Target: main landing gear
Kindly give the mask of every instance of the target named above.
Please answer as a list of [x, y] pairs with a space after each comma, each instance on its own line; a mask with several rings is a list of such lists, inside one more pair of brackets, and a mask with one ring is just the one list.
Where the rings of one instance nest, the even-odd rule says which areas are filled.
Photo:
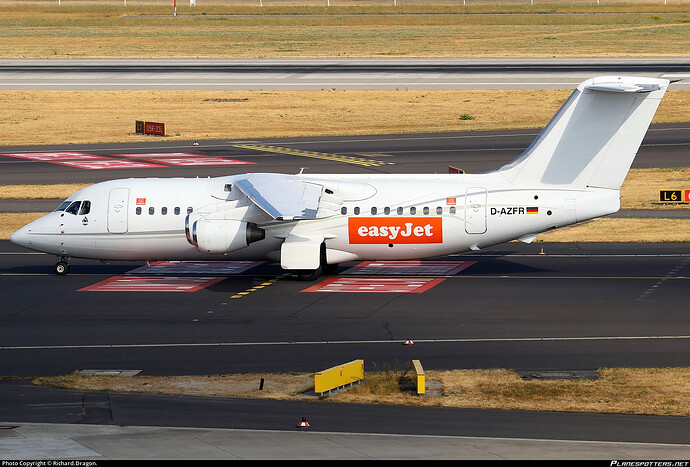
[[70, 258], [61, 256], [56, 264], [55, 263], [54, 270], [55, 274], [60, 275], [65, 275], [69, 273], [70, 267], [69, 259]]
[[326, 257], [326, 248], [324, 243], [322, 242], [320, 252], [320, 264], [318, 268], [314, 270], [296, 270], [295, 272], [299, 280], [304, 281], [313, 281], [319, 278], [323, 274], [334, 274], [338, 268], [338, 264], [328, 264]]

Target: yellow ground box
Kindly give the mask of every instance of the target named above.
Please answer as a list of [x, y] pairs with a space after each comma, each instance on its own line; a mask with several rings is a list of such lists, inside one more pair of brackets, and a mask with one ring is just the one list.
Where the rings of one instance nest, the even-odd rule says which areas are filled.
[[420, 394], [425, 394], [425, 374], [422, 366], [420, 360], [413, 360], [412, 363], [413, 363], [416, 375], [416, 379], [417, 393]]
[[351, 384], [364, 378], [364, 360], [360, 359], [321, 371], [315, 374], [314, 378], [315, 388], [315, 392], [321, 394], [336, 388]]

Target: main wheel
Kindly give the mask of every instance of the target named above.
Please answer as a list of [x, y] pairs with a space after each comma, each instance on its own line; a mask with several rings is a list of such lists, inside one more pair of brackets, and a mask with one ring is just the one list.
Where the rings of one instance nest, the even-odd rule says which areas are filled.
[[318, 268], [314, 270], [298, 270], [296, 271], [298, 279], [304, 281], [313, 281], [319, 278], [327, 267], [326, 258], [326, 250], [325, 243], [322, 243], [320, 250], [320, 264]]
[[55, 264], [54, 269], [55, 273], [58, 275], [65, 275], [69, 273], [70, 266], [68, 262], [62, 261], [60, 261]]
[[320, 267], [314, 270], [298, 270], [297, 275], [298, 279], [304, 281], [313, 281], [317, 279], [321, 276], [323, 267], [322, 269], [321, 265]]

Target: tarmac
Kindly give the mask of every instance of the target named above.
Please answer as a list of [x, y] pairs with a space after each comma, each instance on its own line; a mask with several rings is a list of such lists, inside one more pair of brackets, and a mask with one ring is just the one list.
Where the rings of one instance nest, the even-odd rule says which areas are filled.
[[690, 455], [690, 445], [580, 441], [566, 441], [439, 436], [339, 433], [314, 431], [312, 426], [298, 429], [298, 420], [293, 431], [111, 426], [107, 425], [14, 423], [0, 424], [0, 461], [53, 460], [73, 460], [94, 461], [117, 460], [322, 460], [471, 460], [670, 460], [687, 460]]

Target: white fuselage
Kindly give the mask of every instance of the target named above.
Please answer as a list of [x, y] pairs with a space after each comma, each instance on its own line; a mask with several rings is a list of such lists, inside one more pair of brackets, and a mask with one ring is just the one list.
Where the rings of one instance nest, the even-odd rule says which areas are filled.
[[[123, 179], [99, 183], [76, 192], [68, 201], [89, 201], [89, 212], [54, 211], [21, 229], [12, 236], [13, 241], [29, 248], [61, 256], [109, 260], [280, 260], [281, 245], [288, 236], [320, 236], [324, 239], [328, 264], [364, 259], [397, 260], [441, 256], [484, 247], [516, 239], [531, 241], [540, 232], [618, 211], [620, 191], [607, 189], [518, 188], [492, 173], [476, 175], [455, 174], [441, 175], [296, 175], [300, 180], [323, 185], [333, 196], [325, 194], [316, 219], [277, 221], [246, 200], [232, 185], [239, 176], [198, 179]], [[203, 252], [188, 240], [185, 228], [186, 218], [233, 208], [266, 232], [265, 237], [240, 249], [218, 254]]]

